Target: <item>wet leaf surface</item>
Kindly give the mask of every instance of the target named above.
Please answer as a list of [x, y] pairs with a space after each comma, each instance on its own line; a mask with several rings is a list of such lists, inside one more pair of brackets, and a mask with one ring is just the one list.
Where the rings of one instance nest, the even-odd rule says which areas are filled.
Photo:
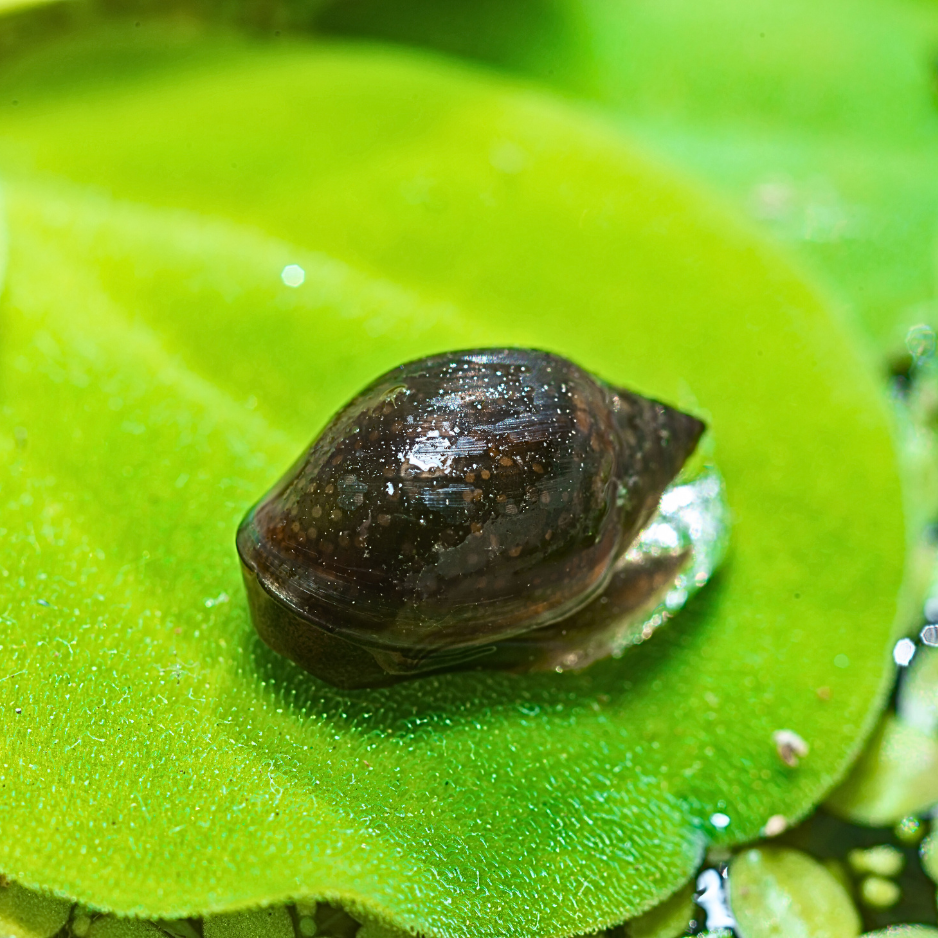
[[[7, 172], [12, 261], [0, 314], [0, 484], [3, 497], [0, 644], [5, 809], [0, 820], [0, 868], [17, 879], [120, 912], [168, 918], [316, 895], [428, 935], [579, 934], [638, 913], [687, 880], [706, 842], [752, 840], [772, 814], [801, 817], [842, 772], [874, 719], [884, 688], [904, 543], [896, 466], [877, 389], [817, 292], [771, 250], [666, 171], [566, 106], [458, 69], [395, 53], [290, 44], [275, 47], [119, 24], [74, 45], [53, 45], [3, 70], [4, 113], [0, 159]], [[275, 657], [253, 638], [232, 543], [236, 522], [341, 404], [371, 377], [404, 359], [460, 346], [530, 344], [561, 352], [603, 376], [707, 414], [735, 517], [732, 555], [721, 576], [655, 641], [579, 675], [451, 674], [383, 691], [339, 693]], [[786, 728], [811, 743], [797, 770], [779, 760], [772, 734]], [[305, 269], [304, 285], [291, 290], [279, 276], [288, 263]], [[718, 811], [731, 819], [722, 833], [709, 820]]]

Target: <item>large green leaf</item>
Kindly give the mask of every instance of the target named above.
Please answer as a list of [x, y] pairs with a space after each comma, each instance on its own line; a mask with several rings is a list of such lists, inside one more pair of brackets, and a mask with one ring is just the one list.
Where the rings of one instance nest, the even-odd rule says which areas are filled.
[[[802, 816], [839, 777], [874, 720], [882, 695], [905, 543], [894, 458], [879, 394], [823, 300], [784, 259], [635, 149], [554, 101], [407, 54], [296, 44], [272, 47], [116, 26], [77, 45], [60, 44], [9, 66], [0, 152], [10, 178], [11, 263], [0, 315], [0, 482], [3, 507], [0, 562], [0, 704], [3, 722], [0, 869], [28, 885], [53, 889], [99, 907], [156, 918], [318, 895], [433, 935], [581, 933], [645, 909], [686, 880], [707, 843], [754, 839], [771, 815]], [[560, 351], [604, 376], [707, 413], [735, 519], [731, 557], [719, 579], [651, 643], [581, 674], [440, 676], [381, 691], [338, 693], [271, 654], [253, 637], [232, 542], [237, 520], [337, 407], [372, 376], [407, 357], [479, 343], [526, 343]], [[796, 730], [812, 748], [797, 770], [781, 762], [772, 739], [778, 729]], [[279, 280], [285, 263], [302, 265], [307, 281], [294, 291]], [[718, 811], [731, 819], [723, 833], [709, 819]]]
[[878, 344], [895, 350], [909, 326], [923, 320], [936, 322], [934, 252], [938, 229], [938, 113], [934, 89], [934, 50], [938, 41], [938, 6], [921, 0], [718, 0], [702, 4], [693, 0], [526, 0], [524, 17], [505, 17], [502, 4], [475, 0], [332, 0], [320, 25], [347, 34], [377, 36], [433, 47], [498, 64], [602, 103], [608, 116], [715, 186], [791, 246], [844, 293], [861, 325]]

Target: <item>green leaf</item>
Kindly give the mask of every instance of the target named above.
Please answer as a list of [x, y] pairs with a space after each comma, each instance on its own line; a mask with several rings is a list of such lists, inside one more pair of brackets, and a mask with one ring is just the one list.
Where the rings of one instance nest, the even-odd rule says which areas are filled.
[[106, 915], [98, 918], [92, 923], [87, 934], [87, 938], [162, 938], [163, 934], [153, 923], [131, 918], [119, 918], [114, 916]]
[[906, 817], [926, 813], [938, 803], [938, 652], [928, 647], [919, 647], [899, 686], [896, 714], [887, 714], [848, 777], [830, 796], [826, 806], [841, 816], [856, 823], [872, 826], [891, 826]]
[[855, 823], [874, 827], [893, 826], [906, 816], [922, 813], [938, 803], [938, 741], [891, 714], [887, 714], [868, 746], [844, 783], [834, 791], [826, 803], [828, 808], [840, 816]]
[[938, 842], [934, 835], [930, 835], [922, 844], [920, 849], [920, 853], [922, 865], [926, 873], [938, 884]]
[[922, 925], [893, 925], [886, 929], [874, 932], [865, 933], [861, 938], [938, 938], [938, 929]]
[[36, 5], [44, 4], [50, 2], [50, 0], [0, 0], [0, 15], [4, 15], [15, 12], [19, 12], [26, 8]]
[[284, 906], [212, 916], [206, 919], [204, 925], [204, 938], [294, 938], [295, 932], [289, 912]]
[[58, 932], [68, 920], [72, 904], [67, 900], [30, 891], [16, 883], [0, 884], [0, 933], [7, 938], [50, 938]]
[[799, 850], [774, 847], [763, 847], [746, 850], [734, 858], [729, 869], [729, 896], [740, 938], [855, 938], [861, 933], [861, 919], [849, 895], [833, 875], [814, 859]]
[[333, 0], [321, 20], [322, 27], [340, 33], [380, 37], [432, 47], [496, 63], [602, 103], [608, 115], [679, 165], [711, 183], [793, 249], [844, 295], [862, 327], [889, 352], [900, 347], [906, 328], [923, 320], [936, 322], [934, 252], [938, 230], [938, 115], [933, 88], [934, 48], [938, 33], [938, 7], [904, 0], [798, 0], [780, 5], [769, 0], [721, 0], [704, 4], [683, 0], [654, 3], [622, 3], [617, 0], [528, 0], [524, 18], [504, 17], [501, 4], [462, 0], [440, 5], [428, 0]]
[[858, 876], [870, 874], [887, 878], [894, 878], [900, 875], [904, 866], [905, 858], [901, 850], [888, 844], [883, 844], [866, 849], [854, 848], [848, 853], [847, 861], [854, 874]]
[[900, 685], [897, 703], [897, 712], [900, 719], [908, 725], [933, 738], [938, 739], [938, 649], [924, 646], [918, 649]]
[[625, 927], [625, 938], [677, 938], [685, 934], [693, 916], [695, 905], [694, 901], [695, 893], [694, 883], [692, 881], [659, 905], [642, 916], [627, 923]]
[[[891, 624], [902, 573], [904, 534], [895, 460], [880, 395], [823, 299], [785, 260], [664, 169], [564, 104], [416, 56], [298, 44], [275, 47], [120, 26], [13, 62], [3, 80], [21, 104], [3, 115], [0, 151], [10, 182], [11, 264], [0, 316], [0, 492], [5, 506], [0, 533], [0, 709], [4, 723], [0, 867], [25, 884], [55, 889], [96, 908], [157, 918], [232, 911], [299, 897], [322, 898], [394, 927], [447, 936], [579, 934], [639, 914], [686, 882], [707, 843], [752, 840], [772, 815], [800, 818], [842, 774], [876, 716], [888, 678]], [[731, 556], [722, 574], [654, 641], [580, 674], [439, 676], [380, 691], [339, 693], [265, 650], [250, 626], [233, 545], [236, 522], [336, 409], [371, 377], [404, 359], [461, 345], [532, 344], [564, 353], [607, 378], [707, 413], [735, 519]], [[780, 760], [772, 736], [783, 728], [798, 732], [812, 748], [796, 770]], [[292, 290], [279, 277], [287, 263], [305, 268], [305, 284]], [[731, 818], [723, 832], [709, 821], [716, 811]]]
[[6, 273], [9, 246], [6, 219], [5, 202], [2, 187], [0, 187], [0, 294], [1, 296]]

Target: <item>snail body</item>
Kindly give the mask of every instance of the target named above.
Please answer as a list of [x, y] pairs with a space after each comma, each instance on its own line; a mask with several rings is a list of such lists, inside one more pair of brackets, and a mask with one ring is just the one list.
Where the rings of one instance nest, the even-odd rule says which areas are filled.
[[556, 666], [556, 655], [543, 650], [563, 646], [567, 658], [579, 639], [562, 625], [590, 620], [581, 627], [595, 636], [597, 602], [614, 582], [629, 595], [628, 608], [641, 608], [671, 580], [682, 560], [674, 556], [630, 570], [623, 559], [658, 508], [662, 493], [677, 475], [705, 430], [702, 421], [661, 403], [603, 383], [568, 360], [547, 353], [523, 349], [488, 349], [440, 355], [405, 364], [383, 375], [342, 408], [304, 454], [243, 520], [236, 537], [255, 625], [264, 642], [315, 674], [341, 686], [370, 686], [445, 668], [476, 666], [526, 670]]

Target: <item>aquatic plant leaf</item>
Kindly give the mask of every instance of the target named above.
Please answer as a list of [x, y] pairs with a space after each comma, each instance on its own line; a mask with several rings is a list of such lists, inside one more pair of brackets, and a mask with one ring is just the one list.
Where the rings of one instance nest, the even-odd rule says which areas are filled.
[[2, 293], [6, 271], [8, 256], [8, 234], [6, 220], [5, 206], [2, 187], [0, 187], [0, 295]]
[[826, 805], [832, 812], [854, 823], [875, 827], [892, 826], [907, 816], [922, 813], [938, 803], [938, 741], [891, 714], [887, 714], [846, 780], [828, 798]]
[[45, 4], [52, 0], [0, 0], [0, 16], [12, 13], [18, 13], [32, 6]]
[[856, 938], [862, 930], [861, 920], [849, 894], [825, 867], [805, 853], [793, 849], [773, 847], [747, 849], [735, 857], [730, 864], [728, 889], [730, 902], [740, 938]]
[[[894, 455], [878, 390], [813, 285], [711, 202], [568, 106], [418, 57], [302, 44], [261, 45], [114, 25], [105, 33], [17, 58], [0, 79], [21, 103], [0, 129], [0, 161], [9, 171], [12, 257], [0, 318], [0, 478], [5, 506], [0, 577], [0, 695], [5, 763], [32, 767], [4, 773], [6, 800], [0, 835], [0, 870], [113, 912], [170, 918], [319, 896], [398, 928], [448, 936], [579, 934], [641, 913], [686, 882], [707, 843], [752, 840], [774, 813], [800, 818], [842, 774], [876, 716], [889, 675], [890, 630], [902, 573], [904, 535]], [[273, 656], [253, 637], [232, 542], [237, 522], [338, 407], [371, 378], [404, 359], [456, 347], [517, 343], [557, 350], [607, 378], [705, 413], [734, 514], [732, 554], [720, 576], [655, 640], [578, 675], [449, 674], [379, 691], [339, 693]], [[796, 769], [782, 763], [772, 738], [778, 729], [797, 731], [812, 748]], [[303, 285], [290, 288], [280, 274], [291, 263], [306, 271]]]
[[902, 721], [923, 733], [938, 739], [938, 650], [927, 646], [919, 648], [900, 685], [897, 703], [897, 714]]
[[289, 912], [284, 906], [279, 906], [254, 910], [224, 914], [209, 917], [204, 921], [203, 932], [205, 938], [294, 938], [295, 932]]
[[96, 918], [92, 923], [87, 933], [87, 938], [163, 938], [163, 933], [154, 923], [134, 918], [125, 918], [109, 915]]
[[847, 854], [847, 862], [854, 874], [858, 876], [870, 874], [887, 878], [895, 878], [900, 874], [904, 866], [905, 859], [903, 853], [898, 848], [884, 844], [865, 849], [861, 848], [854, 848]]
[[504, 17], [501, 4], [461, 0], [441, 5], [425, 0], [331, 0], [320, 20], [320, 27], [344, 35], [368, 36], [430, 47], [496, 64], [601, 103], [609, 116], [675, 162], [722, 190], [749, 216], [787, 244], [844, 295], [862, 328], [887, 351], [901, 350], [906, 328], [922, 320], [936, 323], [934, 253], [938, 232], [938, 112], [934, 95], [934, 48], [938, 30], [938, 7], [904, 0], [829, 0], [825, 3], [730, 0], [621, 3], [616, 0], [528, 0], [523, 17]]
[[628, 922], [624, 927], [624, 938], [677, 938], [685, 934], [693, 917], [695, 907], [694, 898], [695, 892], [694, 883], [691, 882], [659, 905], [638, 918]]
[[866, 933], [861, 938], [938, 938], [938, 929], [923, 925], [905, 924], [893, 925], [885, 929]]
[[16, 883], [9, 883], [4, 885], [0, 884], [0, 933], [7, 938], [50, 938], [61, 929], [68, 919], [72, 905], [70, 901], [28, 890]]
[[405, 932], [374, 919], [367, 918], [356, 933], [355, 938], [405, 938], [409, 933]]
[[858, 888], [859, 902], [867, 908], [880, 911], [894, 908], [902, 898], [902, 889], [897, 883], [890, 879], [875, 875], [871, 875], [862, 879]]
[[920, 850], [922, 865], [927, 874], [938, 884], [938, 840], [931, 834], [922, 844]]

